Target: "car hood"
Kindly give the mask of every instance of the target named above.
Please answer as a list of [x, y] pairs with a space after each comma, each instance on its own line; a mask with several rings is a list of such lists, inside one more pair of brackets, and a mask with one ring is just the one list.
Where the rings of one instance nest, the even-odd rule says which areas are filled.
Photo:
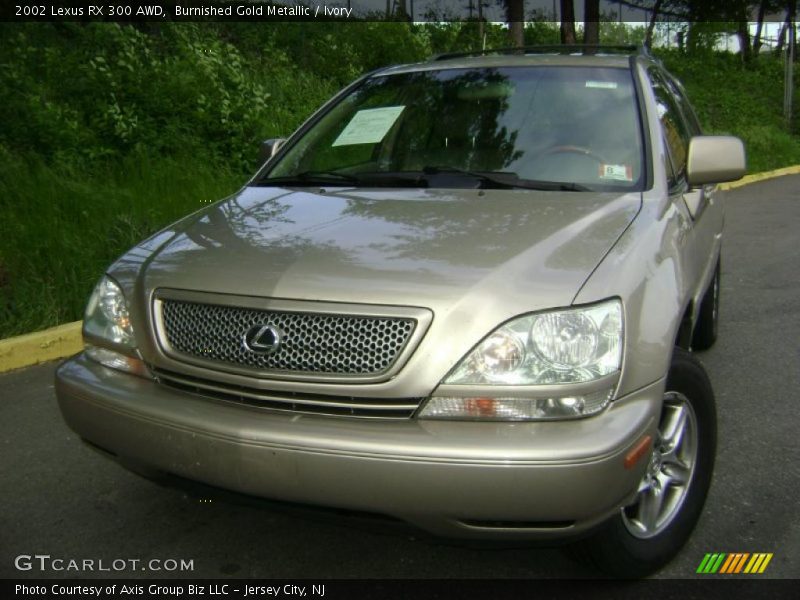
[[489, 318], [498, 323], [517, 314], [570, 304], [581, 285], [635, 217], [641, 205], [640, 193], [543, 192], [526, 190], [304, 190], [280, 188], [247, 187], [235, 195], [196, 214], [135, 248], [112, 268], [125, 287], [138, 280], [139, 298], [148, 298], [157, 287], [298, 300], [416, 306], [431, 309], [437, 317], [459, 313], [461, 321]]
[[162, 287], [298, 300], [419, 306], [441, 314], [468, 305], [470, 311], [492, 310], [497, 306], [510, 315], [570, 303], [584, 281], [637, 214], [641, 201], [640, 194], [545, 192], [525, 190], [318, 190], [246, 187], [241, 192], [184, 221], [180, 227], [164, 232], [128, 259], [147, 256], [137, 274], [146, 292]]

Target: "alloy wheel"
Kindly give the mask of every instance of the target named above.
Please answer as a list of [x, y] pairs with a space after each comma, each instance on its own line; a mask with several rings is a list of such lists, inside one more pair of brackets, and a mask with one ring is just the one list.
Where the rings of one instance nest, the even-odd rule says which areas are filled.
[[651, 458], [639, 486], [635, 503], [622, 509], [623, 522], [628, 531], [637, 538], [651, 538], [666, 529], [679, 512], [690, 488], [697, 461], [697, 417], [686, 395], [672, 391], [665, 394], [661, 418]]

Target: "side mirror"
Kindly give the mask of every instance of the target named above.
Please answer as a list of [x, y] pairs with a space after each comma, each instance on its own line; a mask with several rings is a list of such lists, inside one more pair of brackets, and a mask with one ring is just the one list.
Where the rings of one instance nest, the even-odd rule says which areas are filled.
[[262, 142], [260, 147], [259, 160], [261, 164], [275, 156], [280, 148], [286, 140], [286, 138], [272, 138]]
[[740, 179], [746, 173], [746, 161], [744, 145], [739, 138], [731, 136], [696, 136], [691, 138], [688, 149], [687, 166], [687, 176], [689, 184], [693, 187], [712, 183], [718, 183]]

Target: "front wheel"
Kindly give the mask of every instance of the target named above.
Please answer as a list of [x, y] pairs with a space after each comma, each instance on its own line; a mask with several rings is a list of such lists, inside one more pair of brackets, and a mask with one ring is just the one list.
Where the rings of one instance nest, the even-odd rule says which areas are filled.
[[667, 380], [660, 419], [650, 458], [633, 503], [624, 507], [578, 551], [604, 572], [617, 577], [641, 577], [654, 572], [673, 558], [688, 539], [701, 513], [711, 481], [716, 450], [716, 416], [713, 392], [706, 372], [697, 359], [687, 351], [676, 347]]

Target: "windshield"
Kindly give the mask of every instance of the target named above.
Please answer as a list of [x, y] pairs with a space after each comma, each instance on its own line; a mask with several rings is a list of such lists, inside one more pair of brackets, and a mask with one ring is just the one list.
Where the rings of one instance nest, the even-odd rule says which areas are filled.
[[632, 76], [628, 69], [616, 68], [539, 66], [527, 67], [432, 70], [368, 78], [317, 121], [257, 183], [263, 185], [324, 183], [342, 185], [496, 188], [509, 187], [602, 191], [641, 189], [643, 179], [642, 136]]

